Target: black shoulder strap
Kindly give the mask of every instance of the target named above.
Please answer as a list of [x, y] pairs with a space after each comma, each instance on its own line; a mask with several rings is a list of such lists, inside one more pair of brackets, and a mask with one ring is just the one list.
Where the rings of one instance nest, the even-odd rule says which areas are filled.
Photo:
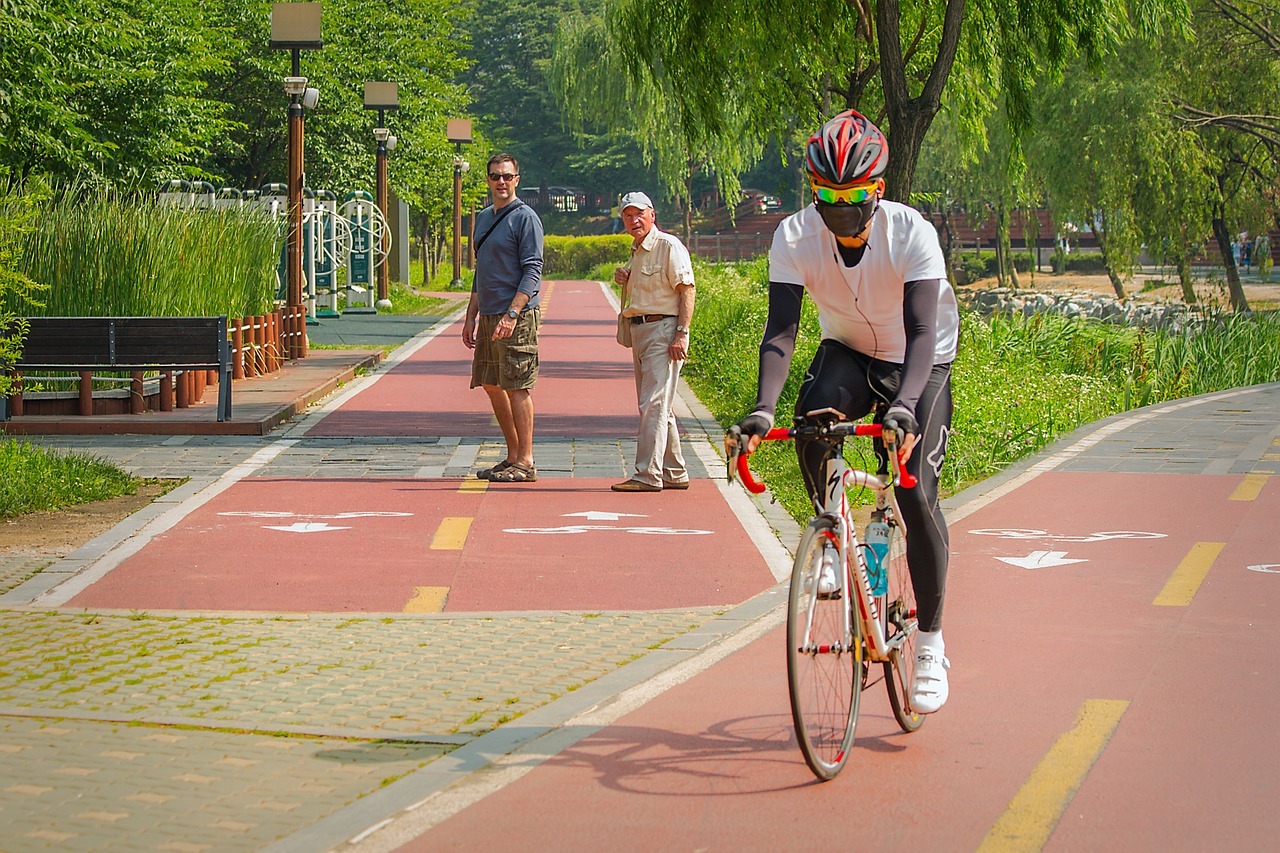
[[496, 213], [494, 222], [484, 235], [477, 240], [475, 245], [474, 252], [477, 258], [483, 242], [487, 239], [504, 217], [516, 207], [524, 203], [518, 200], [515, 200]]

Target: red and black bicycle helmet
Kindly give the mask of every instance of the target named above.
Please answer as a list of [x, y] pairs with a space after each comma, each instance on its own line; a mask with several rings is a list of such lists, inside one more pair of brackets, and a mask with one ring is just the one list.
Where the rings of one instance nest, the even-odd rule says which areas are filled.
[[888, 147], [886, 138], [880, 129], [855, 110], [847, 110], [831, 118], [809, 139], [806, 149], [807, 168], [813, 182], [834, 187], [844, 187], [866, 182], [880, 177], [885, 171], [888, 161]]

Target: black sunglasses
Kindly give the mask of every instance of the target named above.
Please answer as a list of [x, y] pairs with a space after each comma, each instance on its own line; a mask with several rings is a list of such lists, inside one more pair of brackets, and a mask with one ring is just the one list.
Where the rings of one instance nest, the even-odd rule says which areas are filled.
[[495, 182], [504, 181], [513, 181], [519, 177], [519, 173], [489, 173], [488, 176], [490, 180]]

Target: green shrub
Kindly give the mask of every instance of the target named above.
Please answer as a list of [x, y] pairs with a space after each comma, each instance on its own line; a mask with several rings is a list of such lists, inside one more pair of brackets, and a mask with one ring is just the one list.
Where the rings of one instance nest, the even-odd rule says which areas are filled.
[[586, 278], [592, 270], [602, 264], [617, 266], [625, 263], [629, 257], [632, 237], [626, 234], [575, 237], [548, 235], [544, 238], [544, 278]]
[[[991, 251], [985, 251], [980, 253], [964, 253], [954, 256], [952, 265], [957, 284], [964, 285], [970, 284], [983, 278], [998, 276], [998, 265], [996, 253]], [[1020, 273], [1030, 272], [1034, 263], [1034, 257], [1029, 251], [1012, 254], [1014, 269]]]
[[1106, 268], [1101, 253], [1082, 253], [1064, 254], [1060, 252], [1056, 252], [1053, 257], [1053, 271], [1057, 273], [1070, 272], [1081, 274], [1106, 274]]

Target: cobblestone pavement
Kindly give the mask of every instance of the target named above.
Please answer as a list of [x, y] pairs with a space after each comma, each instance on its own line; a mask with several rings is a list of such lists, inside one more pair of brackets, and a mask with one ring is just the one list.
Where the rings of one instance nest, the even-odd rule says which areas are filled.
[[709, 621], [716, 612], [700, 609], [669, 612], [406, 617], [248, 617], [0, 611], [0, 805], [5, 851], [68, 850], [253, 850], [296, 831], [504, 724], [603, 676]]

